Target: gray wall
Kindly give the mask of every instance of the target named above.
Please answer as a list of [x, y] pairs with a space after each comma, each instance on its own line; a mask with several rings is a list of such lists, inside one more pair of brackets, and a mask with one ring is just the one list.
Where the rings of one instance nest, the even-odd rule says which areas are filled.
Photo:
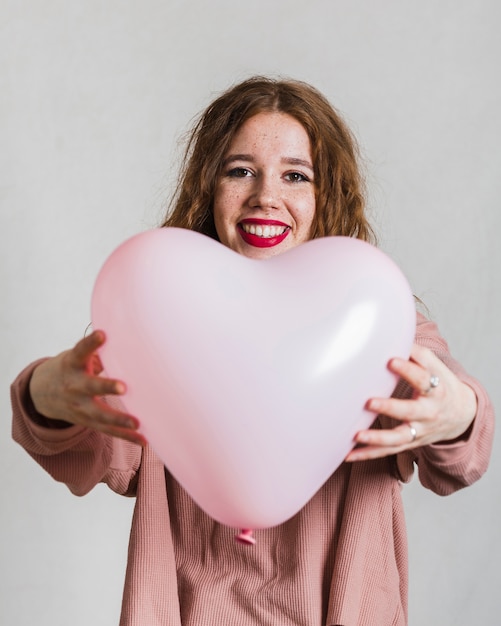
[[[180, 141], [192, 118], [218, 91], [255, 72], [287, 75], [314, 83], [346, 115], [361, 141], [366, 159], [374, 218], [384, 248], [400, 265], [448, 339], [453, 353], [486, 385], [499, 411], [501, 404], [498, 363], [500, 292], [500, 112], [501, 9], [497, 0], [339, 1], [169, 2], [157, 0], [3, 1], [0, 8], [0, 161], [1, 397], [0, 469], [3, 477], [0, 544], [0, 623], [11, 626], [39, 625], [108, 626], [117, 622], [133, 501], [115, 496], [102, 486], [81, 500], [70, 495], [64, 486], [54, 483], [10, 438], [9, 383], [23, 366], [35, 358], [60, 352], [81, 337], [89, 321], [89, 303], [93, 281], [106, 256], [126, 237], [157, 224], [175, 177]], [[426, 491], [415, 481], [404, 489], [410, 540], [410, 621], [412, 626], [492, 626], [499, 623], [500, 602], [497, 565], [500, 561], [499, 437], [488, 474], [475, 486], [444, 500]]]

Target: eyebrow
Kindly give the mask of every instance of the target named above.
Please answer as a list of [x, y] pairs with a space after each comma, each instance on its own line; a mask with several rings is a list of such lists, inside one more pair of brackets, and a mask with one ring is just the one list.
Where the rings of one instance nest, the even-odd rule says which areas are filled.
[[[313, 172], [313, 165], [309, 161], [296, 157], [285, 157], [280, 160], [285, 164], [302, 166], [307, 168]], [[255, 160], [251, 154], [234, 154], [227, 157], [224, 161], [224, 165], [226, 166], [238, 161], [248, 162], [252, 162]]]

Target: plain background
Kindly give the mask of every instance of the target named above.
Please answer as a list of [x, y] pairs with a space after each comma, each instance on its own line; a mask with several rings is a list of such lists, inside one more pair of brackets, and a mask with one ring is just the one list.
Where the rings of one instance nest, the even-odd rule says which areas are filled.
[[[383, 247], [400, 265], [449, 342], [453, 354], [487, 387], [499, 411], [501, 404], [499, 350], [501, 192], [500, 119], [501, 8], [497, 0], [419, 0], [383, 0], [211, 2], [104, 0], [2, 0], [0, 11], [0, 140], [1, 420], [0, 623], [9, 626], [108, 626], [118, 621], [132, 503], [100, 486], [84, 499], [74, 498], [64, 486], [54, 483], [10, 438], [9, 384], [25, 364], [38, 357], [56, 353], [76, 343], [89, 323], [89, 302], [94, 279], [105, 258], [124, 238], [158, 224], [175, 180], [183, 136], [195, 115], [220, 91], [253, 73], [298, 77], [317, 86], [345, 116], [360, 140], [366, 162], [371, 212]], [[499, 436], [489, 471], [477, 485], [444, 499], [427, 492], [415, 480], [404, 489], [410, 544], [410, 626], [495, 626], [501, 610], [498, 575], [500, 558]]]

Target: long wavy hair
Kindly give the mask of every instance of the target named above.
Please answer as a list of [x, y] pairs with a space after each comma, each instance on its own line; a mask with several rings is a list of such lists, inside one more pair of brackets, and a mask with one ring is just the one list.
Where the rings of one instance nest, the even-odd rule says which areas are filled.
[[278, 112], [290, 115], [302, 124], [310, 138], [314, 171], [316, 207], [310, 238], [333, 235], [354, 237], [373, 243], [376, 239], [365, 213], [365, 188], [359, 165], [359, 152], [355, 138], [338, 113], [320, 92], [305, 82], [256, 76], [239, 83], [223, 93], [202, 113], [189, 136], [177, 188], [162, 226], [172, 226], [190, 229], [218, 239], [213, 219], [213, 204], [217, 182], [222, 172], [223, 162], [234, 136], [246, 120], [261, 112]]

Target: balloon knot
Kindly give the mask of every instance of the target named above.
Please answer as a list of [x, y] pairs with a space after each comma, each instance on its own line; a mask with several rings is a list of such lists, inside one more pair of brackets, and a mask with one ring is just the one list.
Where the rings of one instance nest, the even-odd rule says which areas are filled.
[[242, 544], [249, 545], [255, 545], [256, 543], [256, 539], [252, 536], [253, 531], [249, 529], [242, 529], [240, 533], [235, 536], [235, 540], [240, 543]]

